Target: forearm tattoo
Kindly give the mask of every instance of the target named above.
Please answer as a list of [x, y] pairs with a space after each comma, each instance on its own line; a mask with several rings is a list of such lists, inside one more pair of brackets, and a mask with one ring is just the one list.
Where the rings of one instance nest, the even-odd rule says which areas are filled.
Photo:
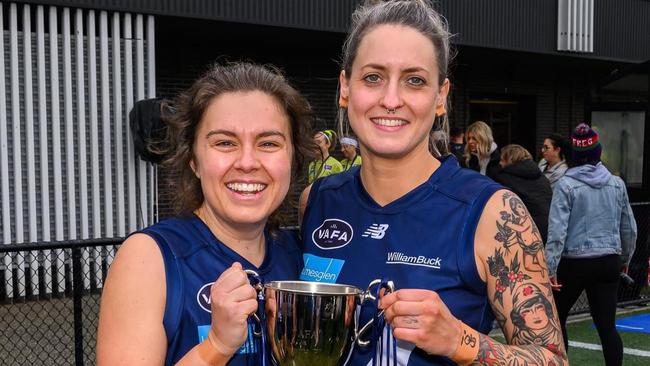
[[486, 335], [481, 334], [479, 337], [479, 350], [476, 361], [470, 365], [489, 365], [522, 366], [559, 366], [567, 364], [562, 352], [553, 353], [552, 350], [534, 345], [522, 346], [509, 346], [498, 343]]

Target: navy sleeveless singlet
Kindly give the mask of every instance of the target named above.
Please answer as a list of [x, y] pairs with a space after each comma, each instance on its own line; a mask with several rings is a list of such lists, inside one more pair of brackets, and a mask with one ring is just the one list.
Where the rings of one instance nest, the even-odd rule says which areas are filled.
[[[153, 238], [161, 250], [165, 267], [167, 291], [166, 296], [166, 304], [163, 322], [167, 337], [167, 352], [165, 365], [173, 365], [185, 355], [188, 351], [206, 338], [211, 325], [210, 298], [210, 286], [235, 261], [241, 263], [244, 269], [252, 269], [259, 273], [264, 282], [276, 280], [296, 280], [302, 264], [296, 236], [290, 232], [281, 230], [276, 239], [266, 233], [266, 254], [263, 264], [258, 268], [218, 240], [202, 220], [195, 216], [188, 216], [165, 220], [141, 231]], [[229, 365], [258, 365], [256, 349], [246, 342], [227, 364]]]
[[[482, 333], [490, 332], [494, 316], [488, 301], [487, 287], [478, 274], [474, 254], [474, 234], [486, 202], [501, 186], [474, 171], [459, 168], [456, 158], [447, 157], [427, 181], [400, 198], [383, 207], [374, 202], [362, 185], [359, 168], [318, 180], [312, 185], [302, 225], [303, 253], [304, 266], [300, 276], [302, 280], [349, 284], [365, 290], [370, 281], [383, 278], [393, 280], [397, 289], [416, 288], [436, 291], [454, 315], [468, 325]], [[429, 355], [407, 342], [399, 341], [397, 354], [399, 365], [455, 365], [450, 359]], [[370, 349], [355, 347], [348, 357], [347, 365], [367, 365], [372, 362]], [[364, 324], [371, 317], [368, 305], [361, 307], [359, 324]]]

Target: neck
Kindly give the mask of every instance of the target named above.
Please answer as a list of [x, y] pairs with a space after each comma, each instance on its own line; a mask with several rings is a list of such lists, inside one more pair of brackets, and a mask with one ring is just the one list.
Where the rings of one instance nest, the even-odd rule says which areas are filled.
[[562, 160], [558, 157], [549, 157], [551, 158], [547, 159], [548, 165], [550, 167], [555, 165], [561, 161]]
[[204, 202], [202, 206], [194, 212], [208, 227], [215, 236], [225, 245], [246, 259], [251, 263], [258, 267], [261, 265], [264, 259], [266, 250], [264, 233], [265, 223], [245, 224], [232, 223], [222, 219], [218, 218], [211, 208]]
[[432, 173], [440, 166], [440, 162], [431, 155], [426, 144], [423, 144], [408, 155], [400, 158], [387, 158], [368, 154], [366, 149], [362, 149], [361, 156], [363, 160], [361, 171], [361, 177], [364, 187], [369, 194], [379, 205], [384, 206], [392, 202], [401, 197], [428, 180]]

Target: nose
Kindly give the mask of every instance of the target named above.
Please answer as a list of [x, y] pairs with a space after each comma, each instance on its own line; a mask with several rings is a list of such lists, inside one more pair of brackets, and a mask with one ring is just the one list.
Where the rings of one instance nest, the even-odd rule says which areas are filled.
[[244, 172], [248, 172], [253, 171], [259, 168], [261, 164], [258, 156], [259, 152], [252, 146], [243, 146], [240, 150], [233, 167]]
[[391, 110], [397, 109], [403, 105], [399, 81], [398, 79], [391, 79], [386, 85], [381, 101], [382, 107]]

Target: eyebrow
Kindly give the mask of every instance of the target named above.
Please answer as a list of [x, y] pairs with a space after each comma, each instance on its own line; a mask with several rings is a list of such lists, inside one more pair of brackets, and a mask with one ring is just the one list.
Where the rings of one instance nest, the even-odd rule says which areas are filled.
[[[413, 67], [410, 67], [405, 69], [399, 70], [404, 73], [420, 72], [424, 72], [429, 73], [425, 68], [417, 66]], [[370, 63], [363, 66], [362, 68], [371, 68], [380, 70], [384, 71], [388, 68], [386, 66], [379, 64]]]
[[[264, 131], [256, 135], [257, 138], [261, 138], [273, 136], [278, 136], [286, 140], [286, 138], [285, 134], [279, 131], [275, 130], [267, 130], [269, 131]], [[236, 137], [237, 135], [233, 132], [229, 130], [221, 129], [215, 129], [217, 130], [213, 130], [209, 131], [206, 135], [206, 138], [210, 138], [211, 136], [220, 134], [232, 137]]]

